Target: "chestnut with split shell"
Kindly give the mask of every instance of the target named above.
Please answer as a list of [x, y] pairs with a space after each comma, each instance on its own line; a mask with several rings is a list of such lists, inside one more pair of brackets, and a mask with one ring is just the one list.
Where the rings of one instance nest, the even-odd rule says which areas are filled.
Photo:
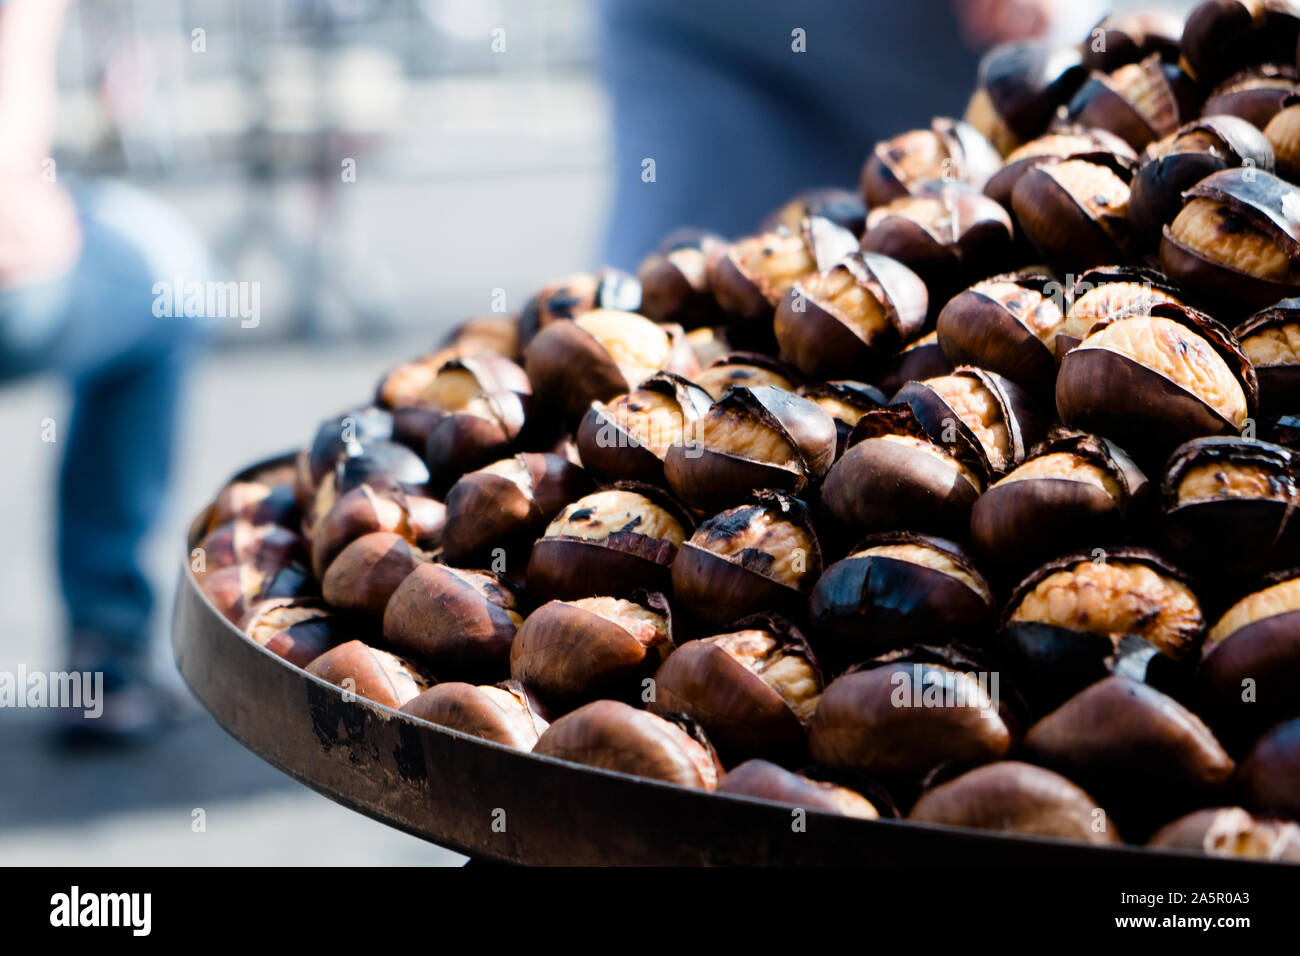
[[883, 407], [887, 401], [887, 396], [881, 389], [857, 381], [836, 380], [801, 386], [796, 394], [815, 403], [834, 419], [837, 435], [837, 459], [846, 447], [850, 433], [861, 417], [868, 412]]
[[288, 483], [268, 484], [262, 480], [233, 481], [222, 489], [210, 509], [205, 534], [233, 521], [241, 520], [253, 525], [274, 524], [293, 530], [300, 526], [300, 515], [293, 485]]
[[1300, 297], [1282, 300], [1250, 317], [1233, 331], [1243, 351], [1252, 364], [1258, 382], [1260, 411], [1264, 416], [1279, 416], [1300, 409]]
[[352, 618], [338, 613], [318, 600], [274, 598], [261, 601], [249, 608], [238, 626], [255, 642], [296, 666], [304, 668], [327, 651], [355, 635], [360, 628], [358, 622]]
[[1255, 817], [1241, 807], [1219, 807], [1198, 810], [1165, 825], [1153, 835], [1146, 845], [1150, 848], [1203, 853], [1207, 855], [1273, 861], [1300, 862], [1300, 824], [1288, 821]]
[[1064, 776], [1047, 769], [1018, 761], [999, 761], [976, 768], [924, 792], [907, 818], [912, 821], [1070, 840], [1101, 845], [1122, 843], [1114, 826], [1098, 811], [1098, 804], [1091, 796]]
[[887, 362], [879, 380], [879, 386], [886, 395], [893, 395], [906, 383], [935, 377], [949, 373], [954, 365], [944, 356], [935, 332], [931, 331], [907, 345]]
[[1089, 70], [1110, 71], [1126, 64], [1138, 62], [1155, 53], [1168, 62], [1176, 62], [1180, 56], [1179, 43], [1183, 32], [1184, 18], [1174, 12], [1165, 10], [1142, 10], [1125, 13], [1107, 15], [1089, 33], [1089, 40], [1083, 45], [1083, 63]]
[[1164, 61], [1158, 53], [1137, 62], [1124, 65], [1109, 73], [1094, 72], [1072, 99], [1068, 108], [1069, 122], [1113, 132], [1138, 150], [1171, 133], [1181, 125], [1200, 115], [1201, 95], [1195, 84], [1177, 65]]
[[597, 479], [608, 481], [629, 480], [665, 485], [664, 460], [671, 446], [696, 441], [696, 422], [706, 414], [713, 400], [701, 386], [669, 373], [660, 373], [648, 379], [635, 389], [608, 402], [594, 401], [578, 427], [576, 441], [584, 468]]
[[403, 658], [358, 640], [352, 640], [335, 647], [313, 660], [306, 668], [307, 672], [341, 688], [347, 692], [381, 705], [397, 709], [429, 687], [434, 681], [422, 668]]
[[1020, 231], [1058, 274], [1077, 273], [1092, 266], [1124, 260], [1130, 245], [1126, 220], [1130, 194], [1129, 180], [1106, 164], [1082, 158], [1071, 158], [1035, 166], [1020, 176], [1012, 191], [1011, 204]]
[[715, 234], [690, 230], [678, 230], [666, 237], [658, 250], [645, 258], [638, 267], [637, 276], [641, 285], [642, 297], [639, 312], [654, 321], [676, 323], [688, 328], [712, 325], [723, 320], [723, 313], [708, 285], [709, 261], [721, 255], [726, 246], [726, 240]]
[[1091, 268], [1080, 274], [1067, 291], [1068, 306], [1064, 322], [1059, 328], [1055, 337], [1055, 350], [1058, 361], [1090, 334], [1119, 319], [1148, 315], [1154, 306], [1166, 303], [1182, 305], [1179, 288], [1160, 272], [1146, 267], [1127, 265], [1107, 265]]
[[1203, 107], [1205, 116], [1231, 116], [1240, 118], [1262, 131], [1282, 108], [1286, 99], [1300, 78], [1294, 66], [1287, 64], [1259, 64], [1230, 76], [1212, 90]]
[[642, 303], [642, 288], [636, 278], [616, 269], [606, 268], [596, 274], [578, 273], [550, 282], [535, 294], [524, 306], [519, 321], [519, 333], [520, 345], [526, 347], [536, 335], [555, 322], [575, 319], [588, 312], [600, 310], [613, 310], [623, 312], [637, 312]]
[[373, 407], [361, 407], [344, 412], [320, 423], [308, 450], [309, 477], [307, 482], [312, 492], [335, 467], [339, 459], [347, 453], [349, 444], [392, 440], [394, 426], [392, 413], [386, 409]]
[[729, 770], [719, 783], [717, 792], [750, 797], [798, 807], [823, 811], [866, 820], [879, 819], [882, 814], [875, 804], [865, 796], [852, 789], [827, 781], [819, 780], [791, 771], [765, 760], [753, 758]]
[[816, 188], [798, 193], [763, 220], [760, 227], [763, 232], [775, 231], [783, 227], [790, 232], [796, 232], [807, 219], [815, 217], [826, 219], [860, 237], [865, 227], [866, 207], [860, 195], [852, 190], [840, 188]]
[[984, 55], [979, 66], [976, 89], [966, 108], [965, 120], [986, 137], [1004, 157], [1020, 146], [1042, 134], [1060, 106], [1065, 104], [1088, 76], [1078, 48], [1051, 49], [1038, 43], [1009, 43], [997, 46]]
[[530, 751], [549, 725], [539, 705], [517, 681], [504, 681], [495, 685], [476, 685], [455, 681], [438, 683], [408, 701], [400, 709], [402, 713], [444, 727], [523, 751]]
[[671, 719], [643, 711], [614, 700], [597, 700], [565, 715], [552, 723], [533, 748], [533, 753], [599, 768], [703, 790], [715, 790], [724, 770], [703, 732], [687, 718], [674, 715]]
[[1282, 99], [1281, 108], [1269, 121], [1262, 133], [1272, 150], [1277, 174], [1286, 180], [1295, 183], [1300, 177], [1300, 97], [1294, 90]]
[[923, 182], [937, 180], [959, 180], [980, 190], [1002, 163], [998, 151], [975, 127], [965, 122], [948, 118], [935, 118], [928, 129], [912, 130], [876, 144], [863, 167], [861, 175], [861, 190], [868, 209], [884, 205], [892, 200], [912, 194]]
[[742, 351], [730, 351], [714, 360], [701, 372], [692, 379], [693, 383], [706, 392], [714, 402], [733, 386], [755, 387], [766, 385], [793, 392], [802, 379], [798, 370], [786, 362], [762, 353]]
[[1042, 134], [1018, 147], [1008, 155], [1002, 167], [985, 185], [984, 194], [999, 203], [1009, 211], [1013, 211], [1012, 198], [1015, 186], [1026, 173], [1037, 166], [1073, 159], [1091, 162], [1108, 167], [1122, 178], [1130, 177], [1139, 164], [1138, 153], [1122, 139], [1109, 131], [1068, 125]]
[[1187, 17], [1180, 42], [1180, 61], [1191, 75], [1203, 86], [1213, 86], [1229, 75], [1252, 65], [1264, 63], [1289, 63], [1295, 61], [1300, 27], [1300, 9], [1290, 0], [1204, 0]]

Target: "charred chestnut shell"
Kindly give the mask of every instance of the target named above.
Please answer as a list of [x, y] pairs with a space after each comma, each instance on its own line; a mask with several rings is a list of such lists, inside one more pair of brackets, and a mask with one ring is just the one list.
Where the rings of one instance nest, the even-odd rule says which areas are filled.
[[1092, 266], [1125, 260], [1129, 244], [1126, 216], [1130, 195], [1129, 179], [1105, 164], [1080, 157], [1034, 166], [1019, 177], [1012, 191], [1011, 205], [1021, 232], [1058, 274], [1077, 273]]
[[1098, 804], [1090, 795], [1066, 778], [1048, 769], [1017, 761], [1000, 761], [976, 768], [924, 792], [907, 818], [911, 821], [998, 831], [1100, 844], [1114, 844], [1123, 842], [1116, 830], [1098, 810]]
[[855, 381], [831, 381], [801, 386], [796, 394], [815, 403], [834, 419], [837, 435], [837, 459], [845, 448], [851, 431], [863, 414], [884, 406], [888, 400], [886, 394], [876, 387]]
[[1195, 811], [1168, 824], [1155, 833], [1146, 845], [1150, 848], [1199, 852], [1209, 855], [1275, 861], [1300, 862], [1300, 825], [1292, 822], [1254, 817], [1241, 807], [1221, 807]]
[[965, 122], [946, 118], [935, 118], [929, 129], [913, 130], [876, 144], [864, 165], [861, 176], [861, 189], [868, 209], [883, 205], [894, 199], [911, 194], [924, 182], [934, 180], [963, 181], [980, 190], [1001, 164], [999, 153], [975, 127]]
[[878, 819], [882, 814], [873, 802], [855, 790], [827, 781], [814, 779], [791, 771], [765, 760], [753, 758], [728, 771], [717, 788], [718, 792], [749, 797], [863, 819]]
[[993, 593], [968, 554], [952, 541], [905, 532], [892, 532], [871, 536], [859, 543], [847, 557], [828, 566], [815, 585], [810, 600], [810, 622], [830, 659], [841, 664], [852, 663], [910, 643], [944, 644], [953, 641], [981, 644], [990, 630], [995, 613]]
[[1177, 62], [1180, 54], [1179, 45], [1183, 30], [1183, 17], [1168, 11], [1139, 11], [1130, 13], [1106, 16], [1093, 29], [1083, 47], [1083, 63], [1090, 70], [1108, 72], [1126, 64], [1138, 62], [1156, 53], [1167, 62]]
[[400, 708], [402, 713], [431, 723], [520, 750], [530, 751], [549, 725], [538, 702], [517, 681], [504, 681], [495, 685], [476, 685], [460, 682], [446, 682], [438, 684], [413, 698]]
[[868, 377], [879, 370], [886, 358], [923, 330], [929, 301], [926, 284], [915, 272], [894, 259], [867, 251], [848, 254], [827, 271], [814, 273], [796, 282], [777, 308], [774, 330], [782, 357], [812, 378], [827, 378], [849, 375]]
[[976, 90], [967, 107], [965, 120], [985, 136], [1004, 156], [1043, 133], [1059, 107], [1066, 103], [1087, 77], [1078, 49], [1051, 49], [1036, 43], [1003, 44], [986, 53], [980, 62]]
[[594, 275], [583, 273], [575, 274], [550, 283], [534, 295], [523, 308], [519, 322], [519, 346], [525, 346], [540, 332], [556, 321], [572, 320], [587, 312], [598, 310], [637, 312], [642, 303], [642, 288], [637, 279], [619, 270], [606, 268]]
[[768, 614], [737, 621], [732, 632], [684, 642], [663, 663], [654, 677], [654, 695], [648, 705], [651, 712], [683, 713], [698, 721], [728, 763], [759, 754], [784, 763], [806, 758], [806, 724], [815, 709], [824, 685], [818, 661], [801, 633], [786, 620]]
[[643, 711], [613, 700], [598, 700], [557, 719], [540, 738], [532, 752], [581, 764], [699, 789], [714, 790], [723, 772], [711, 745], [698, 726], [679, 714], [668, 718]]
[[536, 600], [569, 599], [599, 595], [625, 596], [636, 590], [667, 591], [670, 586], [670, 566], [680, 546], [694, 529], [694, 523], [683, 507], [662, 490], [648, 485], [622, 484], [586, 496], [562, 508], [532, 549], [527, 572], [528, 591]]
[[1278, 725], [1261, 736], [1241, 765], [1237, 783], [1245, 805], [1253, 810], [1280, 814], [1292, 818], [1300, 816], [1300, 717]]
[[487, 571], [463, 570], [440, 564], [420, 564], [401, 582], [388, 601], [383, 618], [383, 637], [395, 650], [427, 663], [437, 672], [456, 676], [492, 679], [508, 672], [510, 648], [522, 619], [515, 590], [499, 576]]
[[337, 608], [381, 616], [393, 592], [416, 567], [431, 560], [431, 555], [414, 547], [401, 535], [390, 532], [374, 532], [362, 536], [349, 543], [332, 561], [322, 579], [322, 594], [327, 602]]
[[1300, 299], [1286, 299], [1253, 315], [1235, 329], [1234, 333], [1254, 369], [1258, 383], [1260, 410], [1264, 416], [1277, 416], [1300, 410]]
[[1185, 23], [1180, 43], [1181, 63], [1201, 85], [1213, 86], [1229, 75], [1252, 65], [1264, 63], [1290, 63], [1296, 59], [1297, 38], [1300, 34], [1300, 12], [1290, 0], [1205, 0], [1190, 13]]
[[640, 263], [637, 274], [642, 293], [639, 312], [654, 321], [676, 323], [688, 328], [715, 324], [723, 319], [723, 313], [708, 285], [709, 260], [722, 254], [727, 242], [716, 234], [687, 230], [678, 230], [665, 239], [658, 249]]
[[1085, 126], [1114, 132], [1138, 151], [1199, 115], [1200, 95], [1194, 82], [1175, 64], [1167, 63], [1156, 53], [1141, 61], [1124, 65], [1109, 73], [1094, 72], [1071, 100], [1068, 110], [1069, 121]]
[[771, 492], [757, 495], [752, 502], [728, 509], [703, 521], [685, 544], [679, 549], [672, 568], [673, 591], [679, 606], [699, 621], [712, 626], [728, 626], [739, 619], [760, 611], [801, 612], [810, 589], [822, 570], [822, 554], [808, 509], [799, 500]]
[[1300, 76], [1292, 65], [1261, 64], [1246, 69], [1226, 79], [1211, 92], [1204, 105], [1203, 111], [1206, 116], [1236, 116], [1248, 122], [1262, 131], [1283, 107], [1285, 98], [1290, 94]]
[[308, 672], [357, 696], [394, 709], [401, 707], [432, 684], [432, 679], [417, 665], [391, 653], [369, 645], [359, 640], [352, 640], [335, 647], [313, 660], [306, 668]]
[[760, 488], [798, 494], [811, 482], [821, 480], [835, 459], [837, 436], [834, 420], [815, 403], [773, 386], [731, 387], [698, 422], [694, 441], [669, 448], [665, 458], [664, 475], [677, 496], [692, 507], [704, 510], [722, 507]]

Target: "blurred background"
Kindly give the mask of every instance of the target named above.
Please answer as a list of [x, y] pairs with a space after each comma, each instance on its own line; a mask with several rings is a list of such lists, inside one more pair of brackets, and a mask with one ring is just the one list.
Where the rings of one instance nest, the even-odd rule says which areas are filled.
[[[597, 10], [590, 0], [82, 0], [71, 7], [60, 50], [55, 160], [60, 175], [125, 178], [165, 199], [192, 222], [233, 276], [260, 286], [261, 319], [254, 329], [229, 321], [215, 323], [217, 340], [186, 381], [176, 476], [146, 561], [160, 594], [156, 654], [169, 661], [166, 630], [187, 520], [243, 465], [304, 443], [321, 417], [368, 397], [382, 369], [432, 346], [457, 320], [489, 312], [499, 289], [513, 312], [547, 279], [598, 266], [613, 182], [610, 106], [600, 83]], [[384, 827], [320, 798], [243, 750], [204, 715], [144, 749], [71, 755], [49, 747], [41, 711], [0, 710], [0, 864], [461, 863], [462, 858]], [[56, 378], [38, 377], [0, 384], [0, 419], [10, 463], [0, 474], [0, 521], [6, 546], [0, 554], [0, 671], [62, 668], [62, 613], [55, 577], [54, 492], [63, 445], [41, 441], [42, 421], [67, 419], [68, 391]], [[193, 809], [206, 810], [207, 832], [191, 832]], [[924, 49], [925, 36], [899, 38], [904, 48]], [[355, 182], [340, 174], [346, 160], [354, 160]]]

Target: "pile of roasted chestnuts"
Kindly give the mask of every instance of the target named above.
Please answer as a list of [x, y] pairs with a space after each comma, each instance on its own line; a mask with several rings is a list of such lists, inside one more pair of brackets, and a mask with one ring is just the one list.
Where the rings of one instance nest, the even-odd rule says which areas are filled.
[[294, 462], [228, 485], [208, 512], [199, 582], [214, 606], [250, 638], [294, 665], [403, 714], [515, 748], [658, 780], [865, 818], [891, 817], [1101, 844], [1131, 844], [1300, 861], [1300, 454], [1300, 3], [1210, 0], [1181, 22], [1155, 13], [1108, 18], [1076, 49], [1005, 46], [987, 55], [964, 119], [939, 118], [877, 145], [865, 160], [859, 191], [820, 188], [795, 197], [748, 237], [676, 232], [631, 275], [613, 269], [563, 278], [536, 293], [519, 315], [470, 319], [439, 348], [383, 374], [372, 400], [324, 421]]

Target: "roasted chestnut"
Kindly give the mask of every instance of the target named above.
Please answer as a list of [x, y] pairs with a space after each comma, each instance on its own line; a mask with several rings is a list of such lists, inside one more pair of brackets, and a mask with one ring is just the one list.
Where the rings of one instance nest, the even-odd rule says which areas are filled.
[[1033, 43], [1001, 44], [985, 54], [979, 65], [977, 87], [966, 109], [965, 120], [986, 137], [1004, 156], [1043, 133], [1059, 107], [1066, 103], [1086, 78], [1079, 49], [1070, 48], [1055, 50]]
[[521, 684], [515, 681], [505, 681], [496, 685], [476, 685], [460, 682], [439, 683], [406, 702], [400, 709], [402, 713], [454, 730], [520, 750], [530, 751], [549, 725], [537, 703]]
[[353, 540], [331, 562], [322, 579], [322, 594], [328, 603], [338, 608], [358, 611], [378, 616], [383, 614], [391, 595], [414, 568], [430, 561], [432, 556], [414, 547], [401, 535], [389, 532], [373, 532]]
[[525, 305], [520, 316], [519, 329], [520, 346], [527, 346], [533, 337], [553, 323], [562, 320], [573, 320], [588, 312], [600, 310], [612, 310], [622, 312], [637, 312], [642, 302], [642, 289], [637, 279], [617, 269], [607, 268], [596, 274], [579, 273], [549, 283], [534, 295]]
[[1294, 818], [1300, 815], [1300, 717], [1276, 726], [1260, 737], [1240, 766], [1237, 785], [1245, 805], [1252, 810], [1278, 814]]
[[1289, 63], [1295, 61], [1300, 25], [1300, 11], [1291, 0], [1205, 0], [1188, 15], [1180, 42], [1181, 64], [1202, 85], [1213, 86], [1229, 75], [1254, 64], [1267, 63]]
[[796, 394], [815, 403], [830, 415], [835, 423], [837, 435], [837, 458], [846, 447], [849, 434], [863, 414], [884, 406], [887, 401], [885, 393], [876, 387], [855, 381], [830, 381], [801, 386]]
[[1094, 72], [1074, 96], [1068, 107], [1068, 118], [1070, 122], [1115, 133], [1137, 150], [1173, 132], [1181, 125], [1199, 115], [1200, 95], [1195, 83], [1175, 64], [1165, 62], [1157, 52], [1141, 61], [1124, 65], [1109, 73]]
[[613, 700], [597, 700], [557, 719], [541, 736], [533, 750], [537, 754], [554, 757], [576, 763], [704, 790], [715, 790], [723, 770], [708, 740], [694, 723], [683, 717], [664, 718]]
[[946, 118], [935, 118], [928, 129], [913, 130], [876, 144], [861, 171], [861, 189], [867, 207], [871, 209], [912, 193], [923, 182], [933, 180], [963, 181], [980, 190], [1002, 163], [998, 151], [975, 127], [965, 122]]
[[659, 249], [641, 262], [637, 274], [643, 292], [639, 312], [654, 321], [676, 323], [688, 328], [711, 325], [722, 320], [723, 314], [708, 285], [708, 269], [710, 259], [721, 255], [727, 241], [714, 234], [680, 229], [665, 239]]
[[564, 504], [592, 490], [591, 481], [582, 469], [558, 454], [523, 453], [494, 463], [464, 476], [449, 491], [446, 500], [446, 524], [443, 536], [444, 557], [451, 565], [472, 566], [479, 562], [496, 570], [504, 570], [500, 560], [510, 553], [526, 548]]
[[316, 524], [312, 534], [311, 564], [316, 574], [322, 578], [337, 556], [352, 542], [365, 535], [376, 532], [393, 532], [424, 549], [435, 549], [441, 541], [447, 512], [442, 503], [430, 498], [407, 494], [399, 489], [378, 489], [363, 485], [341, 496]]
[[1276, 171], [1279, 176], [1293, 183], [1300, 179], [1300, 98], [1294, 91], [1283, 98], [1280, 111], [1268, 121], [1263, 134], [1270, 146], [1274, 155]]
[[195, 565], [195, 575], [202, 586], [206, 576], [223, 568], [245, 564], [266, 574], [286, 564], [306, 561], [305, 540], [293, 530], [274, 524], [256, 524], [244, 519], [237, 519], [210, 530], [199, 542], [196, 550], [202, 553], [202, 562]]
[[1183, 30], [1183, 17], [1170, 11], [1156, 10], [1143, 10], [1106, 16], [1091, 31], [1083, 47], [1083, 63], [1090, 70], [1108, 72], [1126, 64], [1138, 62], [1155, 53], [1168, 62], [1176, 62], [1180, 56], [1179, 43]]
[[688, 541], [679, 549], [672, 568], [673, 593], [681, 608], [708, 625], [726, 626], [757, 611], [799, 611], [822, 569], [822, 553], [806, 507], [796, 499], [770, 492], [758, 494], [752, 502], [729, 509], [702, 522]]
[[801, 381], [797, 370], [790, 365], [775, 358], [761, 353], [732, 351], [715, 359], [701, 372], [691, 380], [705, 391], [714, 402], [733, 386], [755, 387], [762, 385], [769, 385], [788, 391], [794, 391], [797, 383]]
[[708, 413], [698, 421], [695, 441], [670, 447], [664, 461], [664, 475], [675, 494], [692, 507], [704, 510], [726, 506], [756, 489], [771, 489], [796, 494], [825, 475], [835, 458], [837, 435], [833, 418], [813, 402], [774, 386], [732, 387], [712, 405]]
[[634, 313], [598, 309], [572, 319], [555, 321], [538, 334], [525, 348], [525, 367], [537, 399], [562, 410], [569, 421], [577, 421], [595, 400], [606, 401], [628, 391], [659, 371], [672, 371], [692, 378], [699, 368], [679, 326], [662, 326]]
[[647, 709], [657, 713], [683, 713], [697, 721], [728, 763], [759, 754], [783, 762], [800, 760], [807, 754], [805, 726], [815, 710], [824, 684], [817, 660], [801, 633], [786, 621], [768, 614], [736, 622], [736, 631], [685, 642], [665, 660], [654, 677], [654, 692]]
[[1127, 455], [1107, 439], [1058, 427], [1032, 451], [1024, 463], [990, 486], [975, 503], [971, 513], [971, 541], [980, 552], [1009, 567], [1019, 569], [1096, 540], [1122, 540], [1142, 518], [1140, 511], [1150, 495], [1148, 480]]
[[[385, 409], [372, 407], [362, 407], [345, 412], [324, 421], [319, 425], [309, 448], [310, 486], [312, 491], [334, 470], [338, 460], [348, 452], [348, 446], [357, 443], [366, 444], [391, 440], [393, 435], [393, 420], [391, 412]], [[385, 390], [381, 381], [380, 392]]]
[[414, 568], [393, 592], [383, 613], [383, 637], [394, 649], [417, 660], [428, 662], [437, 672], [466, 677], [492, 678], [508, 672], [510, 648], [522, 619], [515, 590], [498, 576], [486, 571], [465, 570], [427, 562]]
[[1115, 844], [1123, 841], [1094, 799], [1068, 779], [1050, 770], [1018, 761], [999, 761], [976, 768], [924, 792], [907, 818], [912, 821], [1008, 832], [1031, 836], [1058, 838], [1097, 844]]
[[1077, 273], [1091, 266], [1124, 260], [1129, 246], [1126, 218], [1131, 189], [1128, 181], [1108, 165], [1081, 158], [1072, 158], [1062, 161], [1037, 165], [1020, 176], [1013, 189], [1011, 203], [1018, 227], [1052, 268], [1060, 274]]
[[697, 441], [696, 422], [707, 413], [713, 399], [703, 388], [676, 375], [660, 373], [644, 381], [638, 388], [609, 402], [594, 401], [577, 429], [577, 444], [584, 468], [596, 478], [609, 481], [628, 480], [664, 485], [664, 459], [670, 446]]
[[1278, 177], [1257, 169], [1231, 168], [1212, 174], [1184, 193], [1186, 204], [1164, 231], [1159, 255], [1163, 270], [1222, 321], [1234, 322], [1259, 309], [1300, 292], [1300, 191]]
[[894, 395], [906, 382], [923, 380], [946, 374], [952, 370], [952, 365], [943, 354], [935, 332], [930, 332], [908, 345], [887, 362], [879, 381], [880, 388], [887, 395]]
[[272, 598], [283, 599], [312, 598], [319, 597], [319, 586], [309, 570], [295, 560], [278, 566], [259, 566], [256, 562], [235, 564], [196, 574], [203, 592], [221, 614], [233, 623], [238, 624], [252, 607], [259, 602]]
[[309, 508], [304, 511], [303, 532], [314, 539], [316, 526], [342, 496], [363, 485], [369, 485], [377, 490], [423, 497], [428, 494], [429, 471], [422, 458], [405, 446], [394, 442], [376, 440], [365, 443], [350, 441], [331, 469], [315, 488]]
[[854, 790], [831, 782], [813, 779], [801, 774], [792, 772], [766, 760], [755, 758], [744, 762], [727, 772], [717, 787], [717, 792], [744, 796], [862, 819], [875, 820], [882, 814], [872, 801]]
[[847, 375], [872, 376], [900, 346], [919, 335], [924, 325], [929, 301], [926, 285], [915, 272], [888, 256], [867, 252], [847, 255], [826, 272], [815, 272], [797, 281], [777, 307], [774, 330], [782, 356], [806, 375], [821, 379]]
[[1115, 674], [1083, 689], [1029, 728], [1022, 745], [1027, 759], [1060, 771], [1095, 795], [1117, 818], [1130, 838], [1143, 835], [1177, 814], [1200, 805], [1225, 789], [1234, 771], [1234, 762], [1199, 717], [1170, 697], [1146, 684]]
[[1069, 304], [1063, 325], [1057, 331], [1055, 342], [1056, 355], [1059, 359], [1076, 346], [1093, 331], [1118, 319], [1150, 314], [1154, 306], [1163, 303], [1182, 304], [1177, 288], [1160, 272], [1145, 267], [1122, 265], [1108, 265], [1089, 269], [1082, 273], [1069, 288]]
[[687, 512], [667, 494], [652, 486], [631, 484], [598, 491], [567, 505], [558, 513], [532, 549], [527, 572], [528, 592], [538, 600], [579, 598], [600, 595], [625, 596], [638, 589], [665, 591], [670, 587], [670, 567], [677, 551], [695, 526]]
[[223, 525], [239, 520], [253, 525], [274, 524], [294, 530], [300, 525], [300, 516], [293, 485], [288, 483], [269, 484], [261, 480], [251, 479], [233, 481], [222, 489], [209, 510], [205, 534]]
[[1147, 844], [1148, 848], [1200, 852], [1209, 855], [1275, 861], [1300, 862], [1300, 825], [1287, 821], [1256, 818], [1240, 807], [1221, 807], [1195, 811], [1166, 825], [1154, 834]]
[[892, 404], [909, 406], [933, 442], [954, 445], [957, 457], [974, 464], [989, 476], [1005, 474], [1023, 462], [1029, 449], [1044, 436], [1048, 424], [1022, 387], [993, 372], [971, 366], [963, 366], [948, 375], [905, 385], [894, 397]]
[[1262, 131], [1283, 107], [1284, 100], [1291, 92], [1300, 76], [1292, 65], [1261, 64], [1246, 69], [1226, 79], [1211, 92], [1202, 109], [1206, 116], [1238, 116]]
[[964, 768], [1005, 758], [1014, 743], [1013, 721], [999, 697], [997, 673], [956, 649], [919, 648], [895, 652], [851, 669], [828, 684], [810, 724], [810, 745], [814, 759], [821, 764], [855, 769], [877, 777], [914, 784], [939, 767]]
[[772, 232], [784, 228], [793, 234], [801, 228], [804, 221], [812, 217], [824, 218], [860, 237], [865, 227], [866, 208], [860, 195], [853, 191], [840, 188], [817, 188], [798, 193], [762, 221], [760, 228], [762, 232]]
[[668, 604], [663, 595], [637, 592], [633, 601], [605, 596], [548, 602], [528, 616], [520, 626], [510, 649], [510, 675], [548, 704], [564, 710], [601, 697], [636, 700], [645, 692], [641, 682], [650, 679], [674, 647]]
[[1236, 328], [1234, 333], [1254, 368], [1259, 388], [1260, 412], [1267, 416], [1277, 416], [1300, 410], [1300, 299], [1285, 299], [1255, 314]]
[[983, 193], [1011, 211], [1014, 188], [1024, 174], [1038, 166], [1071, 159], [1088, 161], [1109, 167], [1123, 178], [1129, 177], [1138, 164], [1138, 154], [1131, 146], [1114, 134], [1104, 130], [1068, 126], [1061, 129], [1048, 132], [1027, 142], [1010, 153], [1001, 169], [988, 180]]
[[909, 643], [944, 644], [955, 639], [967, 643], [979, 643], [990, 630], [994, 615], [994, 599], [990, 588], [967, 553], [952, 541], [905, 532], [892, 532], [867, 537], [845, 558], [828, 566], [815, 585], [810, 600], [810, 621], [829, 659], [842, 665], [857, 662]]
[[449, 350], [461, 355], [468, 355], [492, 352], [517, 361], [521, 356], [520, 321], [518, 316], [494, 314], [469, 318], [453, 328], [444, 340], [444, 350]]
[[357, 696], [394, 709], [399, 708], [430, 686], [433, 681], [420, 667], [394, 654], [369, 645], [359, 640], [352, 640], [331, 649], [312, 661], [306, 668], [308, 672]]
[[1205, 115], [1148, 147], [1145, 161], [1133, 179], [1128, 210], [1128, 223], [1132, 236], [1146, 249], [1159, 245], [1163, 227], [1171, 223], [1182, 209], [1182, 194], [1212, 173], [1236, 166], [1273, 172], [1275, 153], [1263, 133], [1249, 122], [1235, 116]]
[[845, 451], [828, 473], [821, 490], [821, 502], [834, 527], [846, 540], [874, 531], [908, 528], [958, 538], [964, 537], [969, 527], [971, 508], [984, 486], [978, 467], [959, 459], [955, 446], [932, 443], [910, 406], [897, 406], [865, 413], [850, 434]]
[[332, 610], [318, 600], [274, 598], [261, 601], [251, 607], [240, 622], [241, 629], [254, 641], [288, 662], [304, 668], [328, 650], [353, 637], [358, 629], [357, 622]]
[[1055, 341], [1065, 319], [1060, 301], [1051, 294], [1060, 285], [1044, 273], [1023, 272], [998, 276], [979, 282], [949, 300], [939, 313], [936, 330], [938, 342], [946, 358], [954, 365], [974, 365], [999, 374], [1034, 395], [1050, 395], [1056, 374]]
[[1173, 448], [1190, 438], [1239, 433], [1255, 411], [1257, 386], [1253, 370], [1232, 335], [1210, 317], [1174, 303], [1157, 303], [1145, 314], [1121, 318], [1096, 330], [1063, 357], [1056, 383], [1056, 407], [1064, 424], [1108, 437], [1133, 454], [1143, 466], [1158, 466]]

